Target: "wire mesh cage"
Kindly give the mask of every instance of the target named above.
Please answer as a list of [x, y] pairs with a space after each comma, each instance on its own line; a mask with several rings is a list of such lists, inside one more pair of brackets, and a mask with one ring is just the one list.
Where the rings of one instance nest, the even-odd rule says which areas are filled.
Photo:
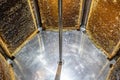
[[5, 50], [7, 54], [7, 55], [11, 56], [18, 52], [24, 44], [38, 32], [35, 19], [35, 15], [33, 9], [33, 7], [30, 0], [11, 0], [5, 1], [7, 0], [2, 0], [1, 4], [0, 5], [0, 17], [1, 15], [0, 20], [0, 45], [2, 45], [2, 46]]
[[[62, 16], [63, 24], [63, 29], [66, 30], [73, 30], [80, 29], [81, 19], [82, 18], [83, 6], [84, 0], [70, 0], [66, 1], [68, 0], [63, 0], [62, 3], [62, 12], [63, 18]], [[39, 7], [40, 11], [42, 26], [43, 29], [50, 30], [58, 30], [58, 16], [59, 18], [58, 13], [58, 0], [38, 0]]]
[[92, 0], [89, 14], [86, 28], [87, 34], [88, 34], [90, 38], [96, 46], [97, 47], [101, 49], [108, 57], [108, 58], [112, 58], [116, 55], [118, 50], [119, 50], [120, 46], [120, 20], [119, 22], [120, 18], [120, 13], [119, 15], [120, 7], [119, 9], [120, 5], [119, 6], [120, 2], [120, 1], [117, 1], [115, 2], [111, 0], [112, 1], [106, 0]]

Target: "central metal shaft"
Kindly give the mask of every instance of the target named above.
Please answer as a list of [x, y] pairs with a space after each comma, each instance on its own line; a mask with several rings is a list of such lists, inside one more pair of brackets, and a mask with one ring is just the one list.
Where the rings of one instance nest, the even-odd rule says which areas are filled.
[[62, 62], [62, 34], [63, 30], [62, 32], [63, 28], [62, 15], [62, 0], [58, 0], [58, 16], [59, 24], [58, 22], [59, 30], [59, 62], [63, 63]]

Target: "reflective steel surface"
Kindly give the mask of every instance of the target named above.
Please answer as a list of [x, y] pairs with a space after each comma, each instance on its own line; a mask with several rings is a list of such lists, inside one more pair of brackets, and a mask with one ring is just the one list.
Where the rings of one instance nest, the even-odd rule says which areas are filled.
[[111, 61], [111, 62], [106, 59], [106, 56], [93, 45], [86, 35], [79, 31], [73, 31], [63, 32], [63, 56], [64, 62], [65, 63], [61, 64], [58, 63], [59, 59], [59, 43], [58, 32], [42, 31], [44, 32], [39, 33], [35, 38], [28, 43], [26, 45], [16, 56], [16, 58], [13, 63], [13, 67], [14, 69], [18, 80], [59, 80], [105, 80], [106, 77], [109, 69], [109, 65], [112, 63], [114, 63], [114, 61]]

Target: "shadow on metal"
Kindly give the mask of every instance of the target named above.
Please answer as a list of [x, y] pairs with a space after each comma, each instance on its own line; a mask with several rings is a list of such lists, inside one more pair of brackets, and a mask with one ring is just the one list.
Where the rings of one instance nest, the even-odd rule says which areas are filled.
[[55, 76], [55, 80], [60, 80], [62, 68], [62, 64], [63, 66], [62, 62], [59, 62], [57, 69], [56, 75]]
[[17, 70], [15, 76], [16, 76], [16, 80], [25, 80], [25, 77], [24, 72], [22, 68], [22, 67], [17, 59], [15, 59], [12, 61], [13, 67], [13, 68]]

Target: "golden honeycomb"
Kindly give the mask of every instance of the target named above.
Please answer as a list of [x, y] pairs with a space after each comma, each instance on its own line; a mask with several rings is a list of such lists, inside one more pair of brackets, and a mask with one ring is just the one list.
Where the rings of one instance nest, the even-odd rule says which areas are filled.
[[[81, 28], [80, 27], [81, 21], [82, 12], [83, 0], [63, 0], [62, 3], [63, 3], [62, 7], [63, 23], [63, 29], [69, 30], [74, 29], [72, 30], [77, 29]], [[40, 12], [42, 24], [43, 29], [52, 30], [58, 30], [58, 0], [38, 0], [39, 8], [40, 8]]]
[[26, 42], [24, 41], [27, 41], [29, 37], [37, 32], [37, 27], [36, 27], [34, 15], [32, 11], [32, 7], [30, 5], [30, 0], [9, 0], [5, 1], [7, 0], [2, 0], [2, 2], [0, 4], [0, 17], [1, 15], [0, 20], [0, 46], [1, 44], [4, 49], [5, 49], [9, 56], [13, 54], [14, 53], [15, 53], [20, 49], [18, 48]]
[[90, 11], [87, 24], [86, 29], [87, 33], [92, 41], [94, 42], [96, 46], [102, 50], [109, 58], [112, 58], [116, 53], [120, 47], [120, 0], [92, 0]]

